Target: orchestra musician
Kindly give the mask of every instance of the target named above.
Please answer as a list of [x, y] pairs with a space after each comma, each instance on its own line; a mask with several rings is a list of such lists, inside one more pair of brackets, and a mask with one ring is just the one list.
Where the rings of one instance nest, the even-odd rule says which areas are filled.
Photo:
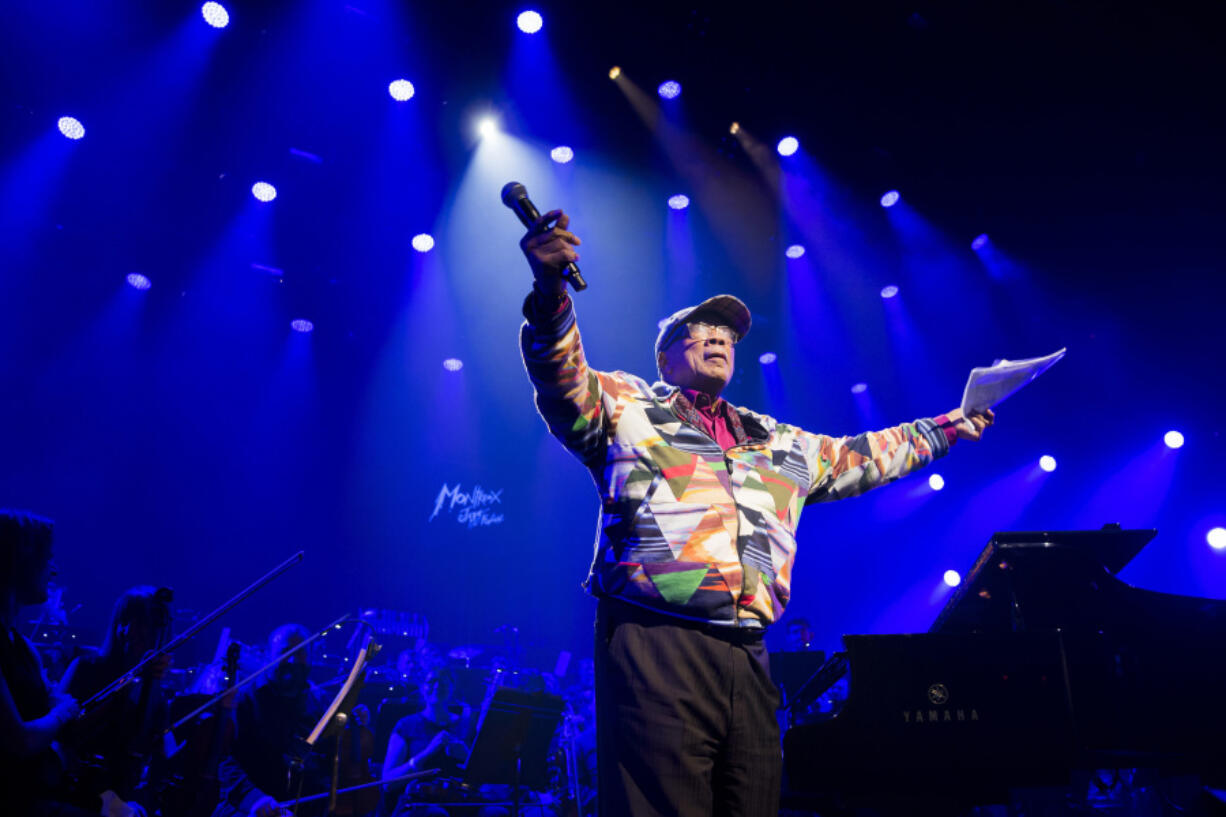
[[[425, 706], [422, 711], [402, 718], [393, 728], [385, 755], [382, 777], [385, 781], [394, 780], [420, 770], [439, 769], [443, 778], [457, 778], [460, 773], [460, 765], [467, 757], [474, 730], [471, 708], [454, 698], [455, 684], [451, 671], [444, 667], [436, 667], [429, 671], [421, 688]], [[448, 812], [439, 806], [420, 804], [410, 806], [406, 803], [406, 810], [395, 813], [420, 817], [447, 817]], [[385, 803], [395, 803], [406, 787], [393, 785], [386, 786]], [[412, 800], [413, 792], [410, 788], [408, 799]]]
[[[277, 804], [300, 794], [310, 794], [327, 789], [328, 759], [305, 751], [303, 740], [324, 712], [325, 702], [320, 690], [307, 679], [310, 669], [307, 650], [300, 650], [287, 657], [251, 688], [243, 690], [236, 705], [237, 730], [228, 755], [221, 761], [218, 771], [222, 797], [212, 817], [275, 817], [291, 813]], [[269, 657], [281, 657], [310, 637], [307, 630], [298, 624], [286, 624], [274, 630], [269, 639]]]
[[3, 619], [3, 633], [0, 637], [0, 763], [12, 785], [5, 788], [4, 813], [48, 817], [78, 817], [99, 811], [86, 811], [59, 800], [44, 780], [54, 759], [53, 746], [79, 714], [79, 705], [63, 686], [49, 686], [40, 659], [31, 642], [18, 631], [20, 608], [44, 603], [49, 595], [49, 583], [56, 573], [52, 555], [53, 521], [28, 512], [0, 509], [0, 615]]

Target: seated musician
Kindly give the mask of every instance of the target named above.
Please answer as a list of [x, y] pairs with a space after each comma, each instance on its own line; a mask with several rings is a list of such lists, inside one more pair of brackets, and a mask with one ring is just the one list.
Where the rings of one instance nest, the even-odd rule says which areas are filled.
[[[168, 703], [160, 683], [171, 667], [168, 653], [146, 667], [140, 679], [102, 702], [74, 728], [73, 753], [90, 767], [90, 775], [82, 775], [81, 797], [93, 799], [109, 789], [131, 805], [141, 804], [147, 811], [152, 811], [160, 782], [165, 778], [165, 753], [162, 735], [167, 725]], [[164, 643], [170, 634], [170, 590], [137, 585], [121, 595], [114, 606], [108, 631], [98, 655], [77, 658], [64, 674], [69, 693], [78, 700], [86, 700], [136, 666], [146, 656]]]
[[0, 767], [11, 784], [5, 790], [4, 813], [45, 817], [69, 817], [92, 813], [58, 801], [45, 782], [54, 758], [53, 745], [79, 713], [79, 705], [64, 689], [48, 685], [41, 661], [32, 644], [18, 630], [20, 607], [45, 603], [49, 594], [49, 583], [55, 572], [52, 556], [52, 521], [26, 512], [0, 510], [0, 615], [3, 619], [3, 632], [0, 636]]
[[[290, 812], [276, 805], [298, 794], [308, 795], [326, 789], [329, 764], [326, 759], [315, 755], [302, 757], [302, 741], [323, 713], [325, 702], [318, 689], [307, 680], [310, 667], [305, 648], [282, 661], [252, 688], [242, 690], [236, 706], [237, 729], [230, 754], [222, 760], [218, 772], [222, 797], [212, 817], [273, 817]], [[304, 627], [288, 623], [274, 631], [269, 640], [269, 657], [282, 656], [310, 636]], [[306, 777], [300, 793], [298, 775]]]
[[[396, 802], [406, 785], [390, 782], [414, 772], [430, 769], [440, 769], [442, 778], [457, 778], [460, 774], [460, 764], [466, 760], [474, 729], [471, 709], [465, 704], [454, 699], [454, 679], [447, 668], [435, 668], [429, 672], [421, 689], [426, 707], [420, 712], [402, 718], [395, 726], [389, 740], [382, 773], [388, 795], [386, 802]], [[447, 811], [437, 806], [415, 805], [403, 813], [446, 817]], [[414, 787], [408, 788], [406, 801], [416, 800]]]

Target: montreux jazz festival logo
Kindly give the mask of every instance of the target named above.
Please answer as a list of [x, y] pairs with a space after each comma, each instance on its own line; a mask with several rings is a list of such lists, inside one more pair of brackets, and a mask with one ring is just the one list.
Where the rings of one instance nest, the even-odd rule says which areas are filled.
[[454, 516], [456, 522], [472, 528], [496, 525], [504, 522], [504, 515], [499, 512], [502, 501], [502, 490], [487, 490], [476, 484], [470, 492], [463, 492], [459, 483], [453, 488], [444, 483], [435, 501], [433, 511], [428, 520], [432, 522], [442, 514], [449, 514]]

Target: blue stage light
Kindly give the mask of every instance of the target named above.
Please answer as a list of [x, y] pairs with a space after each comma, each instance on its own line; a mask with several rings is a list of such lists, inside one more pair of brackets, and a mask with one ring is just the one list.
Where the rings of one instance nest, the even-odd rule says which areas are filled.
[[550, 151], [551, 159], [555, 162], [561, 164], [566, 164], [573, 160], [574, 156], [574, 150], [567, 146], [557, 146]]
[[1164, 441], [1167, 446], [1172, 449], [1177, 449], [1183, 446], [1184, 442], [1184, 437], [1181, 432], [1174, 430], [1170, 430], [1164, 436]]
[[661, 98], [668, 100], [674, 99], [680, 95], [682, 89], [680, 83], [676, 81], [670, 80], [661, 84], [658, 88], [658, 93]]
[[891, 190], [882, 195], [880, 201], [881, 207], [888, 208], [894, 206], [900, 199], [900, 193], [896, 190]]
[[219, 3], [210, 1], [203, 4], [201, 11], [203, 18], [207, 24], [215, 28], [223, 28], [227, 26], [230, 20], [227, 9]]
[[478, 121], [477, 128], [478, 134], [483, 138], [487, 138], [498, 132], [498, 121], [492, 116], [487, 116]]
[[401, 102], [410, 100], [415, 95], [415, 89], [412, 83], [406, 79], [398, 79], [389, 83], [388, 89], [389, 93], [394, 100]]
[[435, 245], [435, 240], [431, 235], [424, 233], [413, 236], [411, 243], [413, 249], [421, 253], [426, 253], [433, 249]]
[[767, 365], [775, 363], [777, 359], [776, 353], [772, 352], [763, 352], [759, 358], [759, 362], [764, 365]]
[[974, 239], [971, 244], [971, 248], [976, 251], [983, 249], [987, 244], [989, 240], [987, 233], [981, 234]]
[[276, 188], [271, 184], [263, 181], [254, 183], [251, 190], [253, 196], [262, 202], [270, 202], [276, 198], [277, 194]]
[[777, 145], [777, 150], [780, 155], [785, 157], [793, 155], [798, 150], [799, 142], [795, 137], [787, 136], [780, 140]]
[[880, 294], [883, 299], [889, 299], [898, 295], [899, 291], [899, 287], [896, 285], [888, 285], [883, 287]]
[[1040, 468], [1044, 471], [1049, 473], [1056, 470], [1057, 464], [1055, 458], [1049, 455], [1045, 455], [1040, 458]]
[[314, 325], [310, 320], [302, 319], [296, 319], [291, 322], [291, 328], [295, 331], [301, 333], [310, 333], [315, 329]]
[[1210, 546], [1217, 550], [1221, 550], [1226, 549], [1226, 528], [1219, 527], [1215, 527], [1208, 532], [1207, 537], [1207, 541]]
[[78, 140], [84, 137], [85, 131], [81, 122], [73, 117], [65, 116], [59, 118], [57, 123], [59, 131], [66, 137], [73, 140]]
[[520, 13], [517, 18], [517, 26], [523, 33], [532, 34], [539, 32], [543, 25], [543, 18], [536, 10], [527, 10]]
[[690, 202], [687, 196], [683, 194], [678, 194], [668, 198], [668, 206], [675, 210], [682, 210], [687, 208]]
[[945, 486], [945, 482], [943, 478], [940, 474], [933, 474], [929, 477], [928, 481], [930, 488], [934, 491], [941, 491]]
[[802, 257], [805, 253], [805, 248], [803, 245], [795, 244], [788, 247], [785, 252], [786, 256], [791, 259], [797, 259]]
[[139, 273], [131, 273], [126, 276], [126, 280], [129, 285], [138, 290], [148, 290], [151, 286], [151, 280], [146, 276]]
[[448, 358], [443, 361], [443, 366], [447, 371], [454, 372], [460, 371], [463, 367], [463, 363], [462, 360], [455, 358]]
[[946, 570], [943, 576], [943, 580], [946, 585], [950, 587], [957, 587], [961, 582], [961, 577], [957, 570]]
[[851, 393], [856, 394], [862, 394], [866, 392], [868, 388], [868, 383], [860, 382], [855, 384], [851, 388]]

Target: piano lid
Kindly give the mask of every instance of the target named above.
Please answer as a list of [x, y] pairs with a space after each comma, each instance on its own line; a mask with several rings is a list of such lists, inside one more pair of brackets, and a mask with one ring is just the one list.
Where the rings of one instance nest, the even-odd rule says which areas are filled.
[[969, 633], [1003, 632], [1097, 625], [1099, 596], [1106, 586], [1117, 583], [1113, 576], [1126, 565], [1157, 535], [1153, 529], [1125, 530], [1113, 524], [1098, 530], [999, 532], [994, 534], [930, 627], [930, 632]]

